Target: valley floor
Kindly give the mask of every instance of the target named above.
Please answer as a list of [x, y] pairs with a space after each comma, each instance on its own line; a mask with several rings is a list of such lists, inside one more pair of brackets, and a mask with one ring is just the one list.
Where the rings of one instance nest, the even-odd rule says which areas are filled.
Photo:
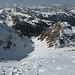
[[48, 48], [46, 43], [45, 40], [41, 42], [40, 40], [37, 40], [37, 38], [32, 38], [33, 43], [34, 41], [33, 47], [34, 45], [34, 51], [29, 54], [28, 53], [28, 57], [23, 59], [19, 61], [6, 61], [0, 62], [0, 75], [75, 75], [75, 47], [69, 47], [61, 48], [57, 48], [55, 49], [54, 47], [50, 48]]

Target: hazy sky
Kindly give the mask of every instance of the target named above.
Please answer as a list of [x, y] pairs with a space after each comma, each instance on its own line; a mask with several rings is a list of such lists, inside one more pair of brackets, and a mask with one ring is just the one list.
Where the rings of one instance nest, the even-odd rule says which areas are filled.
[[4, 5], [5, 3], [14, 4], [14, 3], [19, 4], [32, 5], [41, 5], [50, 6], [52, 4], [57, 4], [55, 3], [62, 4], [68, 4], [66, 5], [72, 4], [70, 5], [75, 4], [75, 0], [0, 0], [0, 5]]

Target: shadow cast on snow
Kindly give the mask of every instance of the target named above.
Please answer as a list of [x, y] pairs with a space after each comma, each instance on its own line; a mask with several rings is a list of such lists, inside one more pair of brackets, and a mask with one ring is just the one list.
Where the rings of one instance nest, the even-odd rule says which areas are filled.
[[33, 50], [34, 52], [34, 45], [33, 47], [34, 42], [30, 39], [28, 37], [27, 42], [27, 43], [24, 50], [19, 50], [21, 51], [15, 50], [10, 50], [2, 51], [4, 50], [0, 51], [0, 62], [3, 61], [12, 61], [10, 60], [14, 61], [12, 60], [20, 61], [22, 59], [26, 58], [30, 52], [31, 53]]

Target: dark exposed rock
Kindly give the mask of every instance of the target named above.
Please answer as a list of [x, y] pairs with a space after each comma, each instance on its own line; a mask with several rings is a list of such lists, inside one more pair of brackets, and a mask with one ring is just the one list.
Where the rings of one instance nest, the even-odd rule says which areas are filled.
[[72, 16], [71, 15], [66, 15], [69, 14], [68, 12], [67, 14], [63, 13], [63, 14], [59, 13], [59, 14], [48, 15], [48, 17], [45, 17], [41, 14], [40, 13], [38, 17], [41, 19], [50, 20], [50, 21], [54, 21], [54, 23], [61, 21], [59, 22], [65, 22], [65, 21], [74, 26], [75, 26], [75, 17], [72, 17], [75, 16], [75, 14], [72, 14], [71, 12]]
[[[40, 35], [41, 32], [49, 26], [45, 23], [46, 22], [40, 21], [37, 23], [35, 23], [35, 27], [33, 24], [33, 26], [30, 24], [26, 22], [22, 21], [19, 20], [18, 16], [14, 16], [12, 17], [13, 19], [13, 24], [12, 28], [16, 28], [14, 29], [21, 31], [23, 35], [26, 35], [30, 37], [32, 36], [36, 36]], [[33, 18], [30, 18], [31, 21]]]
[[3, 47], [3, 49], [10, 49], [10, 48], [12, 44], [12, 42], [11, 41], [7, 41], [7, 43], [6, 47]]
[[60, 23], [57, 23], [53, 25], [42, 32], [42, 34], [41, 34], [39, 39], [44, 40], [45, 38], [47, 42], [50, 47], [53, 46], [54, 46], [54, 44], [58, 38], [60, 34]]

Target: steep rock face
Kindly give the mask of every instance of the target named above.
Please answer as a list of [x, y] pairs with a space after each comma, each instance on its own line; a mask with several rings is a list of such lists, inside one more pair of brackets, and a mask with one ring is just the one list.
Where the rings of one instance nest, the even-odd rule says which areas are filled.
[[42, 34], [41, 34], [39, 39], [44, 40], [45, 38], [47, 42], [49, 47], [56, 45], [56, 46], [60, 47], [67, 46], [71, 46], [69, 45], [74, 46], [75, 44], [75, 30], [74, 32], [75, 26], [73, 26], [69, 24], [66, 22], [61, 22], [63, 23], [58, 23], [54, 24], [50, 27], [43, 31]]
[[41, 21], [40, 21], [37, 23], [35, 23], [35, 26], [26, 22], [22, 21], [19, 20], [18, 16], [11, 17], [13, 18], [13, 26], [11, 26], [17, 30], [21, 31], [21, 32], [23, 35], [31, 37], [32, 36], [39, 36], [37, 35], [41, 34], [42, 31], [48, 27], [48, 26], [45, 22]]
[[60, 34], [60, 23], [55, 23], [57, 24], [54, 24], [50, 27], [43, 31], [42, 34], [41, 34], [39, 39], [44, 40], [45, 38], [49, 46], [54, 46], [54, 45]]

